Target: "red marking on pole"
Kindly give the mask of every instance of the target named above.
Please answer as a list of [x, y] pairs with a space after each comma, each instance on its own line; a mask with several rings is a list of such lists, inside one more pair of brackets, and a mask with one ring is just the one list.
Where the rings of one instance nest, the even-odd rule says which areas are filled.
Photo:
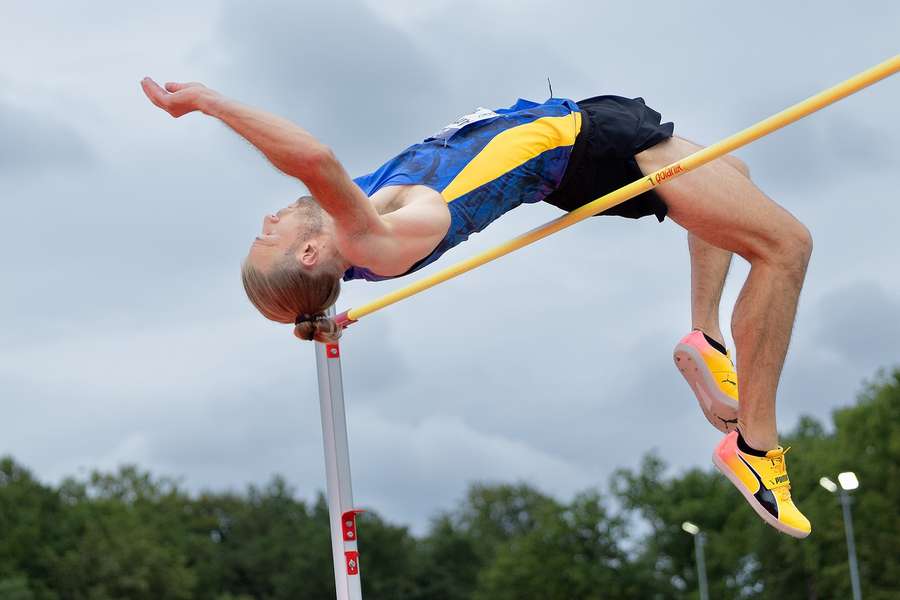
[[359, 575], [359, 555], [357, 551], [346, 551], [345, 554], [347, 573], [349, 575]]
[[340, 358], [340, 351], [338, 343], [331, 343], [326, 345], [326, 352], [327, 358]]
[[364, 512], [363, 510], [355, 509], [353, 510], [347, 511], [342, 514], [341, 522], [344, 541], [357, 541], [356, 516], [358, 514]]
[[350, 319], [348, 315], [349, 311], [344, 311], [334, 317], [335, 322], [342, 328], [346, 328], [350, 325], [358, 321]]

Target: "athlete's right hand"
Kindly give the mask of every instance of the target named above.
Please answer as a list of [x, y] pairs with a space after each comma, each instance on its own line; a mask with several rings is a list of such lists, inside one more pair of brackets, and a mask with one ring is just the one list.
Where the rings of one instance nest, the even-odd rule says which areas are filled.
[[165, 83], [165, 90], [149, 77], [145, 77], [141, 82], [142, 89], [152, 103], [176, 118], [195, 111], [203, 109], [203, 104], [218, 97], [218, 93], [197, 82], [185, 83]]

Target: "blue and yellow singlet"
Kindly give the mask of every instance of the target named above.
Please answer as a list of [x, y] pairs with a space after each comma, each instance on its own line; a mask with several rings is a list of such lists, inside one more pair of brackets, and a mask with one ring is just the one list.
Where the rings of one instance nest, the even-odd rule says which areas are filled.
[[[411, 267], [406, 275], [433, 262], [446, 252], [520, 204], [539, 202], [557, 189], [563, 177], [576, 137], [581, 129], [581, 114], [575, 102], [567, 99], [552, 98], [542, 104], [520, 99], [510, 108], [491, 110], [482, 108], [453, 122], [436, 134], [408, 148], [375, 171], [354, 180], [369, 197], [383, 187], [394, 185], [424, 185], [441, 193], [450, 210], [451, 222], [448, 232], [431, 253]], [[372, 281], [390, 279], [360, 267], [352, 267], [344, 274], [344, 280], [365, 279]]]

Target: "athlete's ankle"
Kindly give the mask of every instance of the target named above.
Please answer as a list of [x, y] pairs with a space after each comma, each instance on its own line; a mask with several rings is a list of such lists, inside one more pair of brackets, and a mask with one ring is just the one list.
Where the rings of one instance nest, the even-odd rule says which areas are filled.
[[750, 445], [746, 440], [740, 431], [738, 429], [737, 445], [738, 449], [742, 452], [755, 456], [764, 457], [766, 456], [766, 451], [756, 448]]
[[719, 352], [727, 355], [727, 349], [724, 343], [724, 337], [718, 329], [712, 330], [695, 326], [691, 328], [695, 331], [700, 331], [708, 343]]
[[736, 430], [738, 434], [738, 438], [737, 443], [740, 450], [752, 455], [764, 456], [768, 451], [778, 447], [777, 435], [770, 439], [764, 436], [756, 437], [747, 434], [748, 429], [738, 418], [738, 424]]

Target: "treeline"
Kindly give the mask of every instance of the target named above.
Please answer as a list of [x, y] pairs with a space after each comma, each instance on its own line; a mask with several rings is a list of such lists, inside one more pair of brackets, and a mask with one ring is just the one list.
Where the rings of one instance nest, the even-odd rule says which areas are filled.
[[[900, 370], [896, 370], [865, 389], [855, 405], [835, 412], [830, 428], [806, 418], [783, 442], [798, 448], [788, 459], [795, 496], [814, 524], [814, 533], [800, 542], [765, 527], [725, 479], [708, 468], [671, 476], [658, 456], [647, 456], [638, 471], [619, 470], [606, 492], [589, 490], [565, 504], [526, 485], [473, 485], [457, 508], [437, 516], [423, 538], [368, 512], [359, 519], [364, 595], [369, 600], [687, 599], [698, 597], [692, 538], [679, 528], [684, 519], [697, 523], [708, 535], [706, 557], [711, 599], [845, 599], [851, 596], [841, 513], [836, 498], [817, 485], [819, 477], [853, 469], [862, 483], [855, 496], [854, 516], [863, 592], [867, 600], [900, 598]], [[57, 487], [44, 485], [11, 458], [0, 459], [0, 600], [206, 599], [211, 600], [290, 599], [326, 600], [334, 598], [327, 510], [323, 498], [311, 504], [301, 502], [281, 478], [242, 494], [213, 493], [191, 496], [170, 479], [154, 477], [133, 467], [67, 480]]]

